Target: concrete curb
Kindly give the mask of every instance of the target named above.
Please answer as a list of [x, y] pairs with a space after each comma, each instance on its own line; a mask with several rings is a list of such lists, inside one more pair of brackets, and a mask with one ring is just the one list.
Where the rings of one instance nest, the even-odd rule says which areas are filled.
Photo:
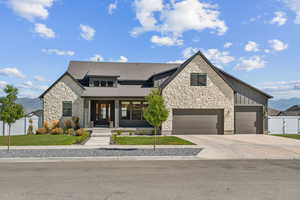
[[[151, 149], [154, 147], [151, 145], [100, 145], [74, 145], [63, 145], [61, 146], [11, 146], [10, 149], [13, 150], [28, 150], [37, 149], [41, 150], [54, 149], [100, 149], [98, 148], [105, 149], [126, 149], [130, 148], [137, 149]], [[202, 148], [202, 146], [194, 145], [160, 145], [155, 147], [158, 149], [161, 148]], [[0, 150], [5, 150], [8, 148], [5, 146], [0, 146]]]
[[199, 160], [201, 159], [197, 156], [127, 156], [113, 157], [108, 156], [104, 157], [58, 157], [38, 158], [0, 158], [0, 163], [17, 163], [38, 162], [81, 162], [86, 161], [90, 162], [103, 161], [168, 161], [175, 160], [173, 161], [186, 160]]

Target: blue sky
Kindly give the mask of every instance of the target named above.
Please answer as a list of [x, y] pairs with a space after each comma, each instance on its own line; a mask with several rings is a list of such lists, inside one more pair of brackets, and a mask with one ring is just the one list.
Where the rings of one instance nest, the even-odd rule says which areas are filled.
[[69, 60], [83, 60], [129, 62], [182, 62], [199, 49], [217, 66], [239, 78], [273, 95], [276, 99], [283, 98], [300, 97], [299, 59], [300, 7], [300, 0], [245, 0], [241, 1], [215, 0], [95, 0], [84, 1], [63, 0], [0, 0], [0, 89], [7, 84], [13, 84], [19, 88], [21, 97], [36, 97], [61, 75], [67, 68]]

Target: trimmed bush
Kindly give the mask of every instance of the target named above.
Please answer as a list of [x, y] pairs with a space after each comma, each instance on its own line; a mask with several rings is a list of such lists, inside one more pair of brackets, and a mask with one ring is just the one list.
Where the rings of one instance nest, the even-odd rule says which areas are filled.
[[50, 129], [48, 121], [45, 121], [43, 125], [46, 131], [46, 133], [49, 133], [50, 131]]
[[76, 132], [76, 136], [83, 136], [88, 134], [87, 131], [86, 131], [82, 128], [77, 130], [76, 130], [75, 134]]
[[64, 132], [62, 128], [55, 128], [51, 130], [51, 134], [54, 135], [62, 135]]
[[117, 130], [116, 133], [119, 137], [122, 133], [122, 131], [121, 130]]
[[70, 129], [73, 128], [72, 123], [72, 121], [70, 120], [66, 120], [64, 123], [66, 129]]
[[36, 134], [39, 135], [43, 135], [48, 133], [46, 128], [39, 128], [36, 130]]
[[73, 128], [69, 129], [67, 129], [66, 134], [71, 136], [76, 134], [75, 133], [75, 132]]
[[74, 129], [76, 130], [80, 129], [80, 119], [81, 118], [74, 116], [72, 118]]
[[60, 127], [60, 121], [58, 120], [53, 120], [51, 123], [51, 129], [61, 128]]

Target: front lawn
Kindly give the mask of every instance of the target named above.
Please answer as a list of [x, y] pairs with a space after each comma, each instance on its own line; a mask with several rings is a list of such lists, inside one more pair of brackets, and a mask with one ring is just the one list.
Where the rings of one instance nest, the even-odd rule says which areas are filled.
[[[117, 136], [116, 139], [115, 143], [121, 145], [153, 145], [154, 141], [154, 136]], [[186, 140], [184, 140], [174, 136], [157, 136], [157, 145], [194, 145], [194, 144]]]
[[294, 139], [300, 139], [300, 135], [298, 134], [286, 134], [284, 135], [274, 135], [272, 136], [277, 136], [289, 138]]
[[[88, 135], [78, 136], [58, 135], [21, 135], [19, 136], [11, 136], [11, 145], [14, 146], [19, 146], [38, 145], [42, 145], [40, 146], [47, 145], [64, 145], [79, 144], [83, 142], [83, 141], [87, 139]], [[6, 136], [0, 136], [0, 146], [6, 146], [8, 137]]]

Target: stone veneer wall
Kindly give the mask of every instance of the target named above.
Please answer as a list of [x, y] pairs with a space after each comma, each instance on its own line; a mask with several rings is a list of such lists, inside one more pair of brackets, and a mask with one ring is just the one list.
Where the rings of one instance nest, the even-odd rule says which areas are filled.
[[62, 102], [65, 101], [71, 101], [73, 102], [72, 107], [72, 115], [80, 118], [80, 123], [82, 127], [83, 125], [83, 117], [84, 101], [81, 97], [81, 92], [82, 94], [83, 90], [80, 86], [79, 87], [69, 75], [66, 75], [58, 82], [45, 94], [43, 99], [44, 109], [44, 121], [46, 121], [50, 122], [53, 120], [61, 120], [61, 124], [62, 123], [67, 119], [71, 119], [71, 117], [63, 117], [62, 114]]
[[[171, 134], [172, 130], [172, 121], [173, 117], [172, 113], [172, 109], [180, 109], [178, 108], [187, 109], [224, 109], [224, 134], [234, 134], [234, 92], [220, 76], [198, 55], [163, 89], [162, 94], [165, 100], [166, 107], [169, 109], [169, 116], [166, 122], [163, 123], [162, 128], [162, 132], [165, 136]], [[207, 86], [204, 87], [200, 86], [190, 86], [190, 73], [207, 73]]]

